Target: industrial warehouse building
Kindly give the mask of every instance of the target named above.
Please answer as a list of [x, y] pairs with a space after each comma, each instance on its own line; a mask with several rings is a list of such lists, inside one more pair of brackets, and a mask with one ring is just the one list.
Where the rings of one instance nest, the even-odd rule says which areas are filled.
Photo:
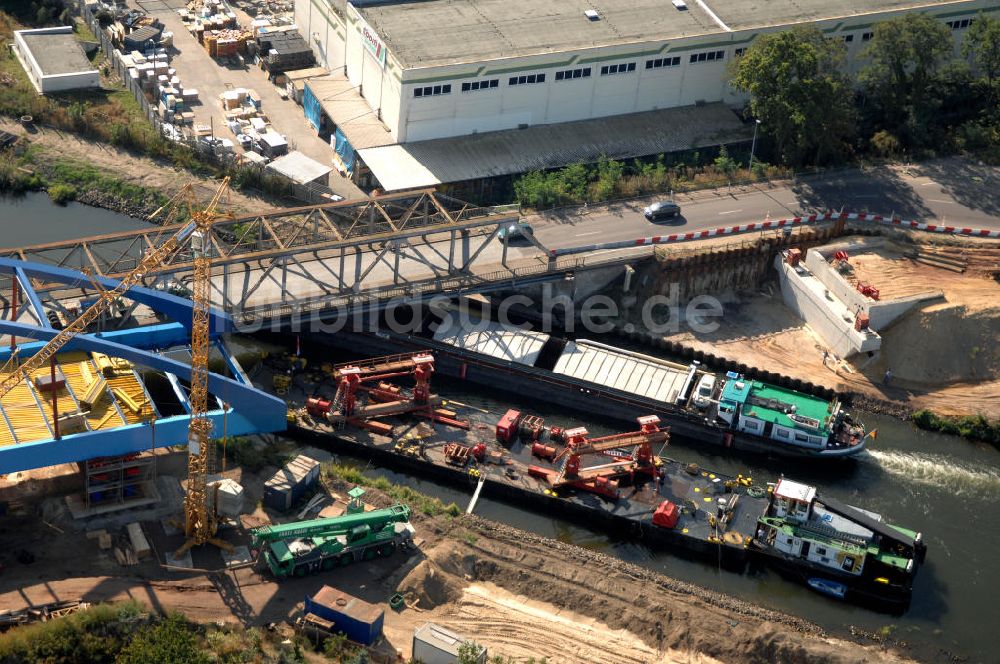
[[874, 23], [908, 12], [923, 11], [948, 23], [959, 39], [978, 11], [1000, 11], [993, 0], [727, 0], [572, 0], [542, 4], [533, 0], [295, 0], [295, 22], [330, 75], [306, 81], [303, 101], [307, 116], [320, 132], [328, 132], [344, 167], [365, 185], [397, 190], [486, 177], [598, 159], [601, 155], [624, 158], [745, 140], [749, 132], [729, 109], [743, 103], [727, 83], [727, 67], [759, 34], [811, 23], [848, 45], [848, 67], [857, 70], [859, 53], [871, 38]]
[[100, 87], [100, 76], [98, 71], [94, 69], [74, 35], [71, 26], [55, 27], [15, 31], [14, 50], [35, 88], [43, 94], [75, 89]]

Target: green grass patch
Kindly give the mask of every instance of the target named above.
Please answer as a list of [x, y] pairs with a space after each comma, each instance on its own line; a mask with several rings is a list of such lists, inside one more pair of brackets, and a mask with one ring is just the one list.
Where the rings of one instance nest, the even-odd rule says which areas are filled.
[[450, 517], [459, 517], [462, 512], [461, 508], [453, 502], [446, 505], [440, 499], [426, 495], [407, 486], [394, 484], [384, 477], [377, 477], [373, 478], [365, 475], [355, 467], [347, 465], [334, 463], [323, 464], [323, 472], [325, 477], [340, 480], [348, 483], [381, 491], [397, 501], [408, 505], [413, 511], [422, 513], [428, 516], [435, 516], [446, 515]]
[[1000, 448], [1000, 420], [990, 420], [985, 415], [957, 416], [943, 416], [926, 409], [922, 409], [913, 413], [912, 420], [918, 428], [961, 437], [971, 440], [989, 443]]
[[78, 192], [87, 191], [94, 191], [112, 196], [122, 201], [141, 207], [156, 208], [166, 203], [169, 199], [159, 191], [128, 183], [118, 179], [91, 165], [68, 160], [55, 163], [45, 169], [47, 178], [51, 183], [73, 186]]
[[77, 193], [75, 186], [64, 184], [56, 184], [49, 187], [47, 191], [53, 202], [60, 205], [64, 205], [71, 201], [75, 200]]

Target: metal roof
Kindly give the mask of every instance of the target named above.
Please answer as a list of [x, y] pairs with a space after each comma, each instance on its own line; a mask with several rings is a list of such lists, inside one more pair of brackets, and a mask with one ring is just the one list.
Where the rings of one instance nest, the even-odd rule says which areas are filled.
[[379, 119], [366, 100], [360, 94], [357, 86], [353, 85], [343, 74], [339, 73], [309, 79], [306, 84], [320, 104], [323, 110], [343, 133], [355, 150], [372, 147], [391, 144], [394, 140], [388, 127]]
[[556, 364], [553, 372], [666, 403], [675, 403], [683, 389], [691, 370], [685, 366], [583, 340], [569, 342]]
[[781, 478], [775, 487], [774, 492], [774, 496], [787, 498], [793, 500], [809, 503], [815, 498], [816, 492], [815, 487], [783, 478]]
[[384, 190], [388, 192], [502, 175], [555, 168], [578, 162], [591, 163], [603, 158], [623, 159], [698, 148], [751, 139], [751, 131], [724, 103], [690, 106], [599, 118], [424, 141], [365, 148], [358, 145], [348, 136], [360, 157], [375, 175]]
[[521, 330], [490, 321], [475, 321], [467, 328], [468, 321], [456, 312], [452, 312], [435, 331], [434, 340], [467, 350], [516, 363], [533, 366], [549, 335], [541, 333]]
[[332, 168], [312, 159], [298, 151], [293, 151], [272, 161], [265, 167], [285, 176], [294, 182], [301, 184], [312, 182], [329, 174]]
[[[506, 58], [551, 54], [621, 45], [647, 50], [666, 41], [702, 36], [730, 42], [734, 31], [764, 28], [833, 19], [842, 20], [885, 11], [964, 4], [954, 0], [704, 0], [688, 2], [683, 10], [664, 0], [562, 0], [558, 2], [539, 2], [535, 0], [402, 0], [355, 8], [387, 44], [392, 55], [403, 69], [493, 61]], [[584, 12], [597, 9], [599, 19], [591, 20]], [[333, 0], [343, 8], [343, 0]]]

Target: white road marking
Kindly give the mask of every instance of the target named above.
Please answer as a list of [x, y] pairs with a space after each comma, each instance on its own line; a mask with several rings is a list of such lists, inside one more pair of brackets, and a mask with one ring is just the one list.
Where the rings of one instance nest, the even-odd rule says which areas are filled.
[[927, 200], [931, 202], [933, 202], [949, 204], [953, 203], [955, 201], [950, 200], [929, 198], [925, 200]]
[[733, 210], [721, 212], [717, 213], [720, 215], [724, 215], [731, 214], [739, 212], [742, 212], [742, 208], [737, 210]]
[[600, 231], [595, 231], [593, 232], [589, 232], [580, 234], [576, 234], [575, 237], [581, 237], [598, 234], [602, 232]]
[[936, 184], [936, 182], [932, 181], [927, 181], [929, 182], [922, 183], [918, 186], [924, 187], [922, 186], [930, 186]]

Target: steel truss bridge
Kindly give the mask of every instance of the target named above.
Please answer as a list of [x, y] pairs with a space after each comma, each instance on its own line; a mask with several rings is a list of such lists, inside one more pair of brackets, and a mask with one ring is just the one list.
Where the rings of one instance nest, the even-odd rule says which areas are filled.
[[[255, 215], [221, 219], [215, 223], [210, 240], [213, 250], [213, 305], [229, 313], [239, 324], [259, 323], [332, 310], [351, 312], [380, 306], [394, 297], [413, 301], [444, 293], [481, 292], [559, 278], [577, 269], [597, 266], [594, 257], [568, 256], [557, 259], [533, 237], [526, 238], [525, 247], [497, 241], [499, 230], [520, 220], [515, 209], [475, 207], [430, 190], [365, 199], [274, 210]], [[82, 271], [94, 279], [119, 277], [134, 268], [145, 252], [165, 241], [179, 226], [171, 225], [1, 251], [0, 257]], [[152, 289], [184, 284], [193, 267], [191, 252], [186, 247], [160, 268], [145, 274], [144, 285]], [[72, 300], [81, 298], [82, 292], [35, 280], [33, 286], [38, 293], [46, 296], [48, 308], [72, 317]], [[9, 291], [0, 283], [0, 296]]]

